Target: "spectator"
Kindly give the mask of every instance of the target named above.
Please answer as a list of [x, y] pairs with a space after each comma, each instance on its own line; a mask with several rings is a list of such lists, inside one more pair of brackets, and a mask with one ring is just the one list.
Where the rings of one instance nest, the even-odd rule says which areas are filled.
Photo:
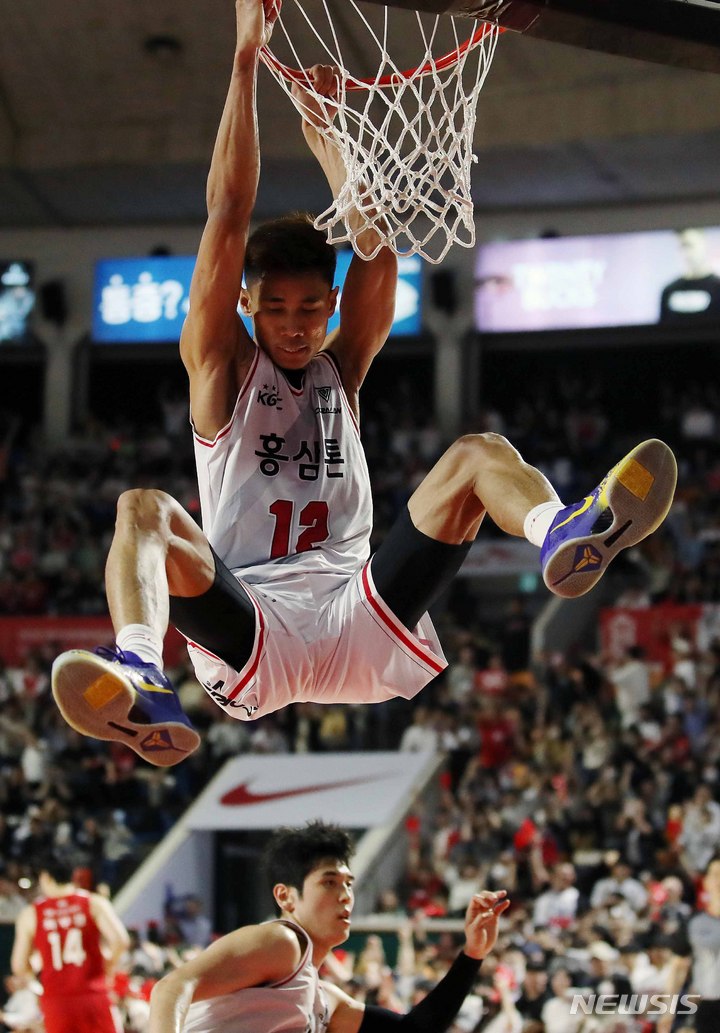
[[598, 994], [627, 994], [631, 992], [631, 984], [629, 978], [619, 968], [618, 964], [620, 955], [618, 950], [605, 941], [597, 940], [590, 944], [588, 950], [588, 968], [581, 978], [582, 984]]
[[177, 911], [177, 921], [184, 943], [190, 946], [204, 948], [208, 946], [212, 939], [212, 925], [209, 919], [203, 912], [203, 904], [199, 897], [192, 894], [184, 898], [182, 905]]
[[464, 644], [459, 648], [457, 660], [449, 663], [445, 678], [449, 697], [454, 704], [461, 706], [469, 701], [472, 697], [477, 670], [475, 650], [471, 644]]
[[704, 783], [697, 786], [691, 801], [686, 802], [682, 820], [682, 829], [678, 841], [682, 851], [683, 864], [692, 875], [698, 875], [705, 870], [711, 859], [720, 846], [720, 805], [713, 799], [710, 786]]
[[576, 874], [574, 866], [567, 862], [560, 862], [552, 867], [549, 876], [549, 887], [536, 899], [533, 911], [533, 922], [536, 928], [549, 927], [559, 929], [571, 927], [577, 914], [580, 894], [575, 882]]
[[624, 860], [618, 860], [612, 866], [610, 875], [596, 882], [591, 893], [590, 900], [592, 908], [606, 907], [611, 905], [619, 899], [626, 901], [636, 914], [641, 913], [647, 904], [648, 896], [647, 891], [639, 880], [633, 877], [631, 873], [632, 869]]
[[500, 653], [491, 653], [486, 666], [475, 673], [475, 690], [481, 698], [492, 698], [502, 700], [506, 697], [509, 686], [509, 676]]
[[4, 983], [8, 995], [0, 1011], [0, 1020], [8, 1029], [22, 1033], [44, 1033], [44, 1026], [42, 1013], [40, 1007], [40, 984], [35, 981], [28, 983], [11, 975], [5, 978]]
[[530, 1019], [540, 1021], [542, 1017], [542, 1011], [545, 1004], [553, 995], [548, 985], [548, 977], [547, 962], [541, 958], [534, 959], [530, 958], [526, 965], [520, 989], [520, 994], [516, 1001], [516, 1007], [522, 1018], [525, 1021]]
[[434, 716], [432, 711], [423, 705], [419, 705], [415, 708], [412, 724], [403, 733], [399, 747], [401, 752], [437, 752], [439, 743], [437, 730], [434, 724]]
[[576, 1014], [571, 1014], [572, 998], [571, 990], [572, 984], [570, 970], [565, 967], [558, 967], [553, 973], [550, 979], [552, 995], [545, 1003], [542, 1008], [541, 1017], [544, 1027], [545, 1033], [578, 1033], [584, 1018], [582, 1010], [577, 1010]]
[[[700, 996], [695, 1017], [695, 1028], [698, 1033], [716, 1033], [720, 1026], [720, 858], [711, 860], [704, 875], [703, 888], [706, 899], [704, 908], [697, 908], [688, 924], [689, 952], [674, 968], [668, 986], [668, 993], [679, 993], [690, 971], [690, 991]], [[670, 1033], [672, 1020], [670, 1016], [658, 1022], [658, 1033]]]
[[650, 675], [643, 648], [639, 646], [632, 646], [626, 652], [624, 658], [611, 668], [608, 676], [614, 690], [616, 706], [619, 712], [622, 728], [628, 728], [636, 724], [640, 715], [640, 708], [650, 701]]

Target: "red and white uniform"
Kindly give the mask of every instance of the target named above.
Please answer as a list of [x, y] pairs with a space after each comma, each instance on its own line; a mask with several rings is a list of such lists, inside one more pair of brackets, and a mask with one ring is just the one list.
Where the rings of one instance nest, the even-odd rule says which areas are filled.
[[227, 994], [194, 1003], [190, 1006], [183, 1028], [183, 1033], [326, 1033], [329, 1020], [328, 1004], [322, 990], [317, 970], [312, 963], [312, 952], [310, 940], [300, 926], [290, 921], [278, 920], [297, 932], [306, 945], [299, 965], [289, 977], [281, 982], [243, 989]]
[[43, 991], [40, 1001], [47, 1033], [118, 1033], [112, 1013], [101, 950], [101, 936], [90, 910], [90, 896], [86, 891], [78, 890], [65, 896], [42, 898], [35, 902], [36, 924], [34, 943], [42, 958], [41, 978]]
[[375, 592], [368, 566], [372, 510], [370, 479], [358, 427], [331, 356], [321, 353], [306, 367], [302, 388], [295, 388], [262, 350], [258, 348], [229, 422], [211, 442], [195, 434], [195, 451], [204, 532], [215, 551], [244, 585], [257, 607], [257, 633], [252, 655], [242, 672], [236, 672], [193, 642], [188, 647], [199, 679], [231, 715], [245, 720], [273, 712], [294, 701], [339, 702], [377, 702], [399, 695], [410, 698], [447, 665], [427, 615], [413, 632], [403, 627]]

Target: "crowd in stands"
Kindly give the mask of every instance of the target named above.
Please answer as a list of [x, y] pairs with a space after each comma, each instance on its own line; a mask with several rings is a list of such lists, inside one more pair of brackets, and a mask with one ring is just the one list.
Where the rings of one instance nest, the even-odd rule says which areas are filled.
[[[595, 1026], [584, 1015], [569, 1015], [570, 988], [616, 987], [612, 992], [663, 990], [676, 959], [688, 951], [683, 934], [689, 913], [702, 902], [702, 872], [720, 847], [720, 636], [700, 647], [679, 627], [661, 665], [634, 648], [616, 657], [589, 650], [531, 655], [529, 636], [535, 601], [512, 597], [499, 607], [495, 624], [477, 623], [461, 584], [437, 618], [450, 666], [414, 703], [399, 700], [377, 706], [329, 707], [301, 703], [254, 725], [231, 720], [209, 700], [186, 665], [173, 672], [183, 704], [204, 735], [201, 750], [175, 769], [150, 768], [123, 746], [81, 738], [62, 721], [48, 693], [52, 647], [31, 652], [20, 667], [0, 666], [0, 922], [14, 920], [33, 880], [32, 859], [51, 848], [86, 873], [88, 883], [114, 893], [226, 759], [240, 752], [295, 752], [360, 749], [441, 750], [447, 757], [439, 810], [410, 816], [410, 864], [401, 885], [377, 903], [379, 912], [399, 915], [398, 944], [371, 937], [356, 954], [339, 952], [329, 976], [363, 998], [402, 1010], [434, 982], [456, 947], [451, 934], [432, 935], [430, 919], [461, 916], [476, 885], [508, 889], [513, 901], [498, 952], [482, 968], [480, 997], [469, 999], [454, 1033], [592, 1033], [647, 1033], [648, 1017]], [[119, 492], [143, 484], [164, 488], [199, 516], [190, 444], [177, 404], [167, 406], [163, 427], [87, 427], [56, 448], [32, 435], [16, 436], [0, 472], [0, 615], [105, 614], [102, 575]], [[677, 450], [681, 473], [678, 495], [665, 527], [634, 553], [619, 603], [640, 608], [656, 603], [713, 603], [720, 600], [720, 399], [714, 384], [690, 386], [664, 398], [657, 432]], [[532, 400], [522, 399], [511, 412], [487, 407], [481, 425], [508, 435], [528, 459], [543, 468], [565, 499], [583, 495], [632, 441], [613, 431], [602, 403], [580, 406], [580, 386], [568, 382], [557, 397], [538, 384]], [[412, 406], [410, 393], [404, 415], [377, 407], [365, 414], [364, 435], [375, 491], [378, 534], [382, 533], [443, 447], [441, 436]], [[151, 981], [209, 937], [183, 913], [167, 915], [166, 927], [133, 931], [133, 949], [117, 985], [128, 1028], [142, 1033]]]

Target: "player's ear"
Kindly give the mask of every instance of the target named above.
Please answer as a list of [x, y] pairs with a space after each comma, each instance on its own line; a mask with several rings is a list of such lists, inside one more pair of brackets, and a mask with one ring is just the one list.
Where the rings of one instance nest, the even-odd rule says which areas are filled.
[[339, 287], [336, 286], [331, 290], [329, 298], [329, 315], [331, 316], [335, 313], [337, 305], [338, 299]]
[[243, 315], [249, 317], [253, 315], [252, 303], [249, 291], [244, 286], [241, 290], [239, 299], [240, 309]]
[[296, 890], [291, 886], [280, 883], [273, 886], [273, 895], [276, 903], [281, 910], [292, 913], [294, 909], [296, 901]]

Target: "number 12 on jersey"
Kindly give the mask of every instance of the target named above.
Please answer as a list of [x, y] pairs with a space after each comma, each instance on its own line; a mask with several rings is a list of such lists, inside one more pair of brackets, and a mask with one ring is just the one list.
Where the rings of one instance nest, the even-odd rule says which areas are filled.
[[[271, 559], [278, 559], [289, 555], [311, 550], [317, 545], [327, 540], [329, 536], [328, 515], [328, 504], [323, 501], [310, 501], [300, 511], [295, 523], [295, 504], [292, 500], [278, 499], [269, 508], [269, 514], [275, 518], [275, 525], [271, 547]], [[296, 539], [294, 548], [290, 545], [293, 539]]]

